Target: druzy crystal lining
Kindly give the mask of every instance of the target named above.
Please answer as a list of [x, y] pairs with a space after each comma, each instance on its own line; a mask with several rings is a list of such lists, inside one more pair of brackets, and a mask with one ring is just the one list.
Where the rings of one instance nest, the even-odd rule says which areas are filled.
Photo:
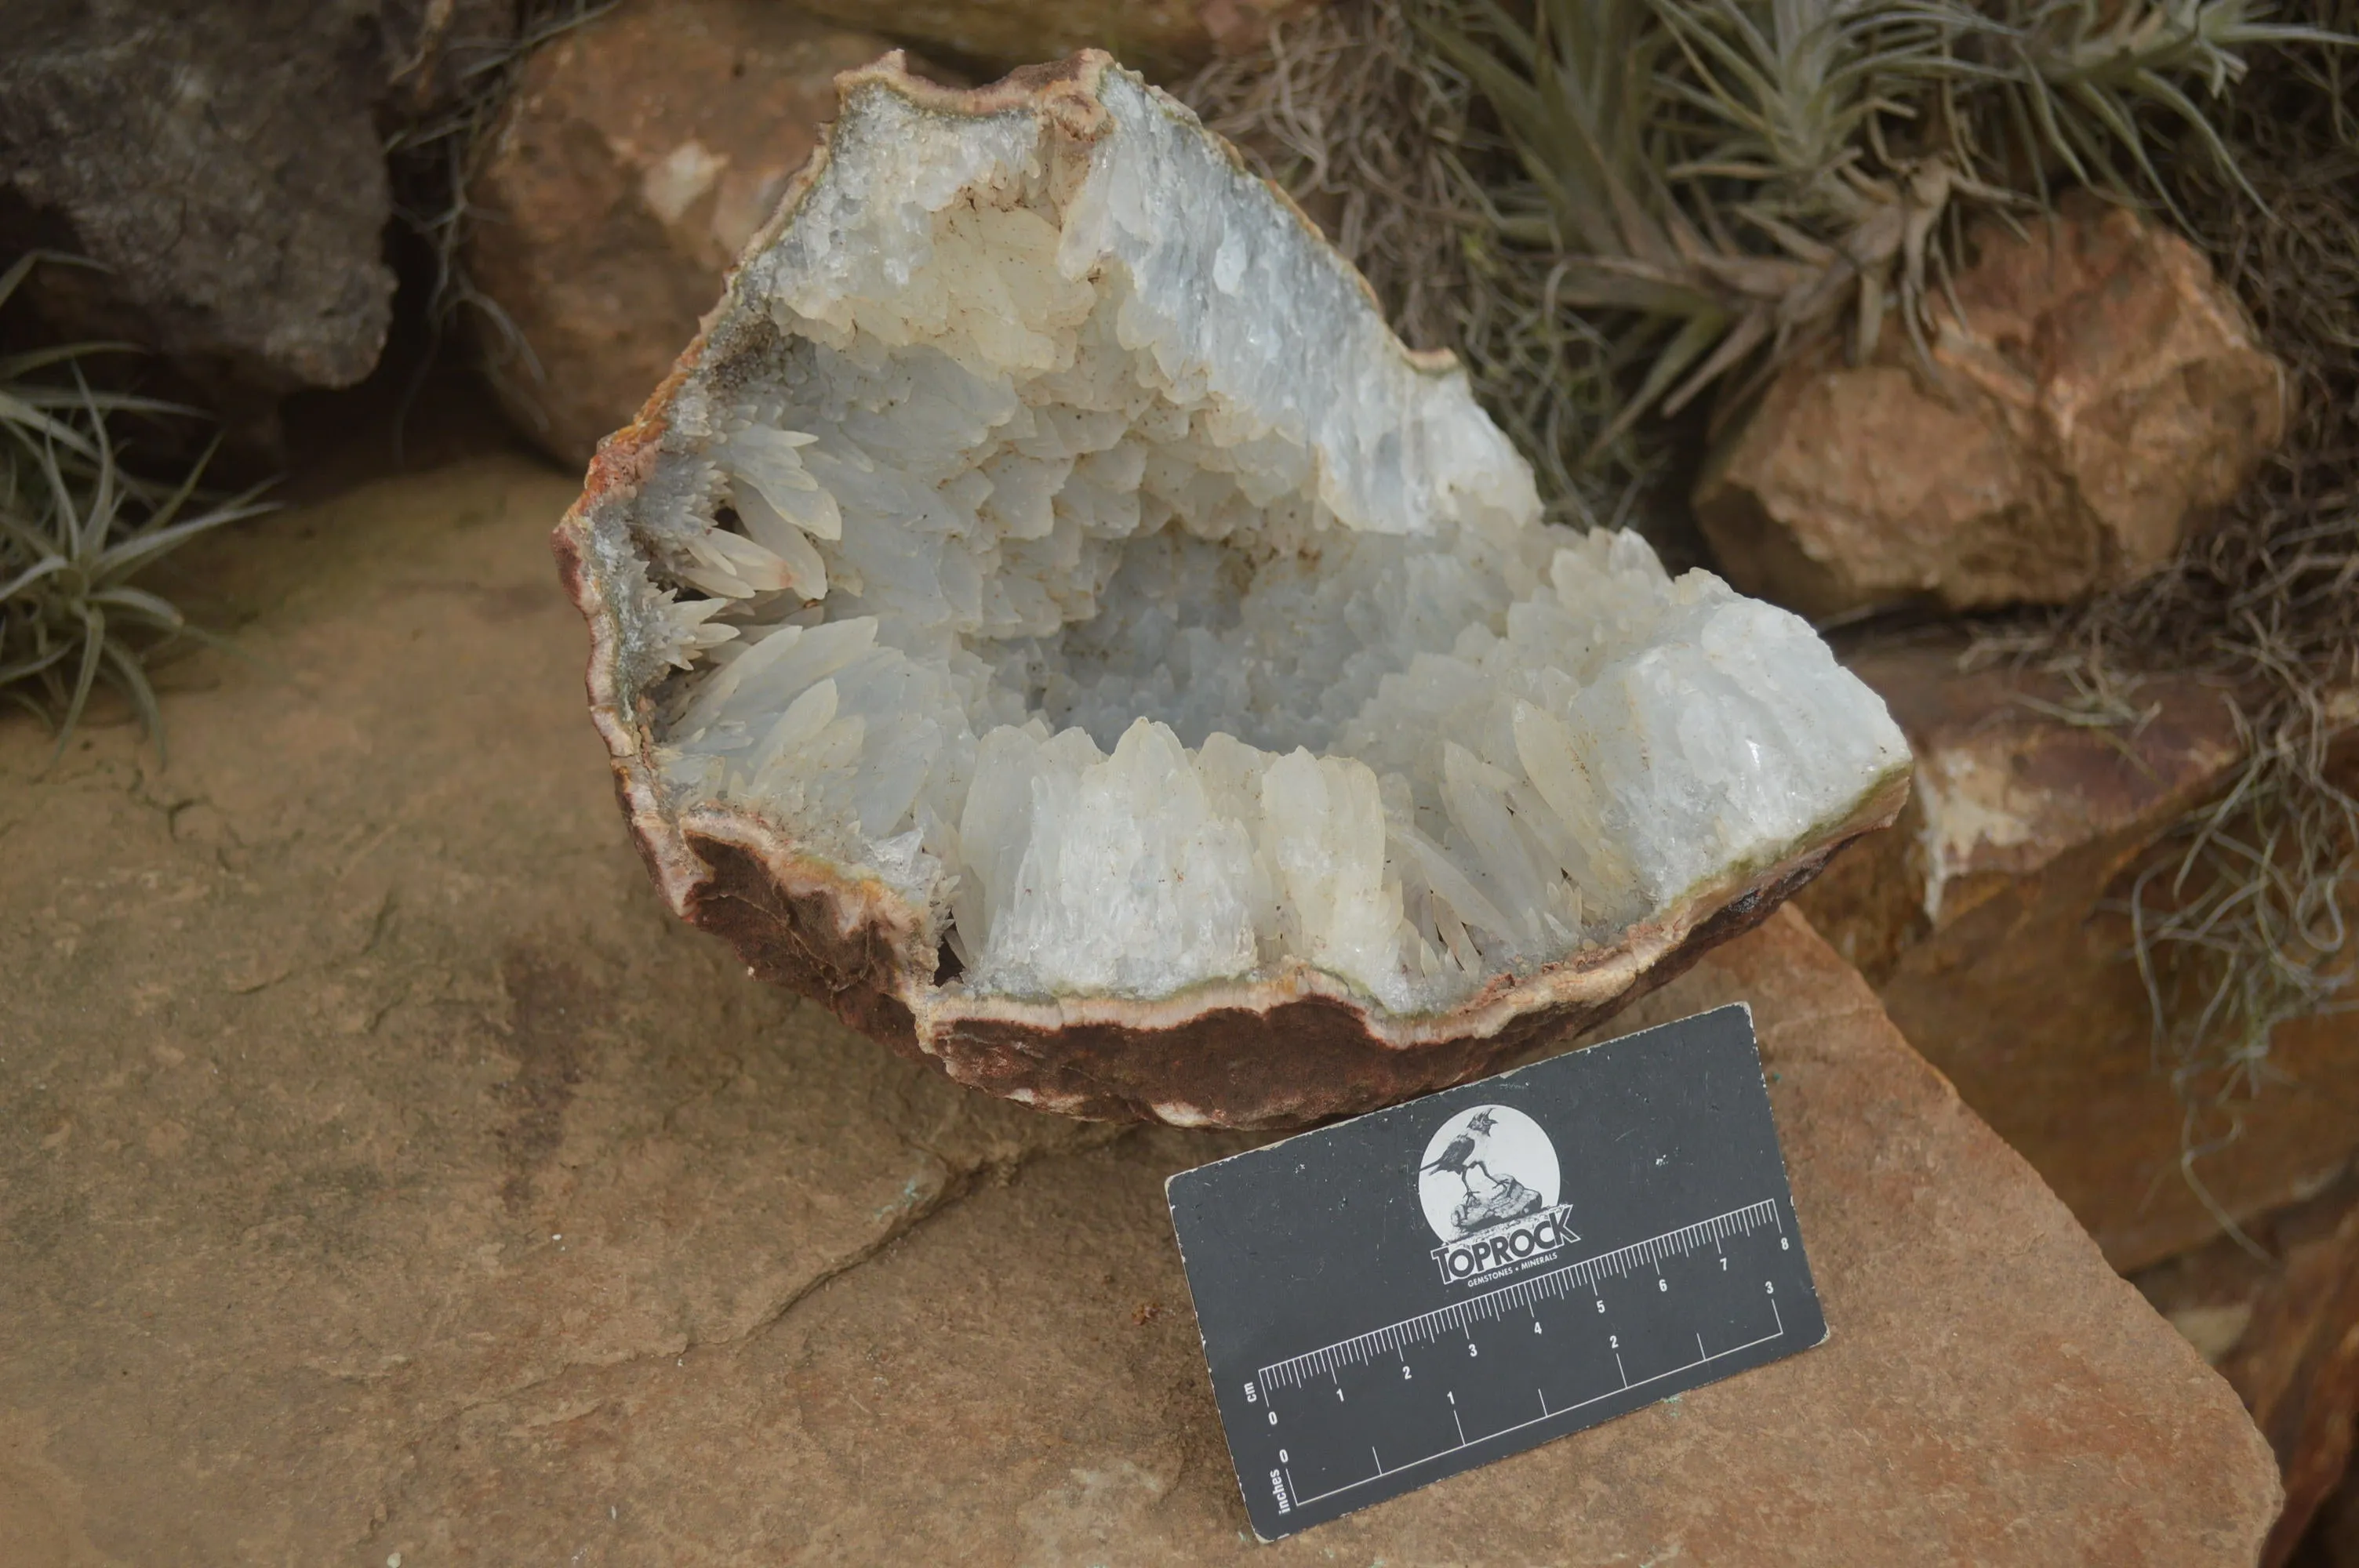
[[1881, 707], [1800, 622], [1695, 571], [1671, 580], [1636, 536], [1542, 527], [1528, 473], [1451, 368], [1403, 351], [1345, 266], [1168, 99], [1108, 71], [1079, 157], [1057, 156], [1039, 115], [945, 116], [884, 87], [853, 92], [820, 179], [741, 270], [712, 341], [726, 348], [674, 395], [662, 462], [632, 522], [647, 557], [636, 623], [673, 674], [658, 687], [657, 762], [677, 808], [715, 802], [778, 824], [809, 851], [879, 880], [931, 923], [946, 984], [984, 995], [1169, 997], [1201, 983], [1312, 965], [1395, 1014], [1428, 1013], [1624, 931], [1700, 886], [1777, 860], [1890, 780], [1907, 752]]

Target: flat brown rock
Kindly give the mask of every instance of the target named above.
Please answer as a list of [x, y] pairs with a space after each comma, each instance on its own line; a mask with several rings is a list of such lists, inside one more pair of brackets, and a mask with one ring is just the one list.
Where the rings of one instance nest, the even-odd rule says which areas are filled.
[[1615, 1030], [1743, 997], [1754, 1003], [1832, 1338], [1826, 1346], [1266, 1549], [1245, 1537], [1161, 1199], [1162, 1177], [1243, 1142], [1163, 1131], [1090, 1148], [1090, 1130], [956, 1089], [744, 974], [662, 912], [625, 842], [578, 718], [579, 630], [548, 582], [540, 535], [571, 487], [517, 463], [492, 460], [374, 489], [247, 533], [206, 582], [253, 660], [185, 665], [169, 697], [172, 767], [134, 757], [127, 728], [92, 730], [49, 774], [36, 726], [0, 719], [0, 1563], [93, 1564], [967, 1562], [1642, 1562], [2250, 1563], [2277, 1507], [2274, 1465], [2226, 1385], [2127, 1287], [2027, 1169], [1901, 1043], [1860, 980], [1791, 914], [1728, 946]]
[[1739, 997], [1754, 1001], [1832, 1338], [1823, 1348], [1451, 1480], [1265, 1550], [1245, 1535], [1162, 1205], [1162, 1177], [1236, 1144], [1165, 1133], [1032, 1167], [831, 1284], [764, 1336], [709, 1355], [573, 1378], [473, 1411], [422, 1459], [382, 1533], [411, 1560], [514, 1560], [552, 1519], [588, 1520], [563, 1539], [613, 1563], [701, 1548], [699, 1562], [897, 1559], [1034, 1563], [1376, 1561], [1390, 1563], [2250, 1563], [2277, 1505], [2274, 1464], [2225, 1385], [2104, 1262], [2059, 1203], [1898, 1040], [1861, 983], [1791, 914], [1701, 962], [1644, 1011], [1659, 1020]]
[[620, 827], [581, 708], [580, 622], [551, 584], [545, 533], [574, 485], [513, 458], [383, 486], [260, 524], [213, 552], [227, 567], [203, 595], [249, 659], [172, 669], [169, 770], [132, 751], [130, 727], [88, 729], [54, 772], [38, 724], [0, 718], [0, 1563], [8, 1568], [10, 1498], [37, 1498], [104, 1558], [128, 1563], [323, 1563], [359, 1549], [420, 1451], [468, 1407], [582, 1367], [666, 1356], [757, 1331], [789, 1303], [988, 1172], [1100, 1133], [969, 1094], [847, 1035], [820, 1011], [746, 978], [718, 944], [679, 927], [656, 902]]

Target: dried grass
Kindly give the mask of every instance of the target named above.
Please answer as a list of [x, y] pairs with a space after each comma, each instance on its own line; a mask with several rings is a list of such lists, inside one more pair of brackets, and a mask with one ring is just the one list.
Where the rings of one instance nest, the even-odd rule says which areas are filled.
[[[2187, 1108], [2181, 1169], [2208, 1204], [2199, 1163], [2241, 1137], [2253, 1100], [2287, 1076], [2271, 1063], [2271, 1038], [2280, 1023], [2351, 1005], [2350, 899], [2359, 885], [2359, 804], [2332, 777], [2332, 752], [2353, 744], [2359, 719], [2359, 120], [2354, 119], [2352, 60], [2337, 50], [2296, 47], [2272, 52], [2220, 116], [2217, 132], [2234, 151], [2242, 178], [2223, 179], [2206, 165], [2174, 166], [2172, 200], [2289, 372], [2296, 412], [2285, 444], [2241, 494], [2159, 574], [2068, 612], [1990, 630], [1984, 647], [2068, 675], [2085, 691], [2116, 702], [2148, 673], [2199, 672], [2220, 679], [2234, 700], [2246, 758], [2225, 794], [2187, 817], [2134, 880], [2124, 901], [2150, 1005], [2156, 1057]], [[2359, 18], [2346, 3], [2331, 25], [2346, 33]]]

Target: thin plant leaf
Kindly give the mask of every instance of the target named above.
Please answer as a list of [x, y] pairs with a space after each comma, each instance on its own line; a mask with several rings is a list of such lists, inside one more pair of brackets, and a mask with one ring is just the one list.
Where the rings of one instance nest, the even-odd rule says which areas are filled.
[[81, 656], [74, 687], [60, 726], [52, 760], [61, 756], [82, 716], [102, 663], [106, 644], [106, 620], [103, 610], [85, 604], [79, 609], [82, 630], [80, 644]]

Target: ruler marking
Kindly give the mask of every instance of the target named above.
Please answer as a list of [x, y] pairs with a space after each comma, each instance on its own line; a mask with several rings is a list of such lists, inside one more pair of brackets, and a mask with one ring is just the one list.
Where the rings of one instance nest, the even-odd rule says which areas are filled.
[[[1784, 1337], [1781, 1319], [1777, 1332], [1706, 1357], [1702, 1360], [1669, 1369], [1633, 1382], [1625, 1382], [1623, 1388], [1610, 1390], [1572, 1405], [1566, 1406], [1534, 1419], [1462, 1443], [1461, 1447], [1469, 1446], [1505, 1436], [1547, 1421], [1558, 1418], [1614, 1397], [1623, 1392], [1690, 1371], [1710, 1361], [1727, 1357], [1761, 1345]], [[1293, 1499], [1298, 1507], [1308, 1505], [1367, 1484], [1377, 1477], [1372, 1476], [1337, 1487], [1310, 1498], [1297, 1497]], [[1392, 1473], [1411, 1468], [1458, 1451], [1454, 1449], [1446, 1449], [1395, 1467]], [[1379, 1476], [1387, 1473], [1383, 1469], [1379, 1459]], [[1541, 1401], [1545, 1410], [1545, 1397], [1543, 1392]]]
[[1726, 1224], [1734, 1233], [1746, 1233], [1765, 1220], [1776, 1223], [1782, 1232], [1782, 1214], [1774, 1200], [1761, 1200], [1719, 1216], [1495, 1290], [1462, 1302], [1266, 1367], [1258, 1373], [1265, 1385], [1278, 1381], [1299, 1388], [1302, 1368], [1319, 1356], [1372, 1344], [1384, 1335], [1413, 1336], [1429, 1343], [1448, 1327], [1465, 1328], [1477, 1306], [1496, 1315], [1498, 1298], [1510, 1292], [1577, 1282], [1585, 1277], [1594, 1294], [1603, 1270], [1610, 1267], [1617, 1277], [1627, 1277], [1643, 1250], [1663, 1246], [1682, 1253], [1689, 1248], [1679, 1244], [1681, 1238], [1692, 1238], [1698, 1245], [1714, 1225]]

